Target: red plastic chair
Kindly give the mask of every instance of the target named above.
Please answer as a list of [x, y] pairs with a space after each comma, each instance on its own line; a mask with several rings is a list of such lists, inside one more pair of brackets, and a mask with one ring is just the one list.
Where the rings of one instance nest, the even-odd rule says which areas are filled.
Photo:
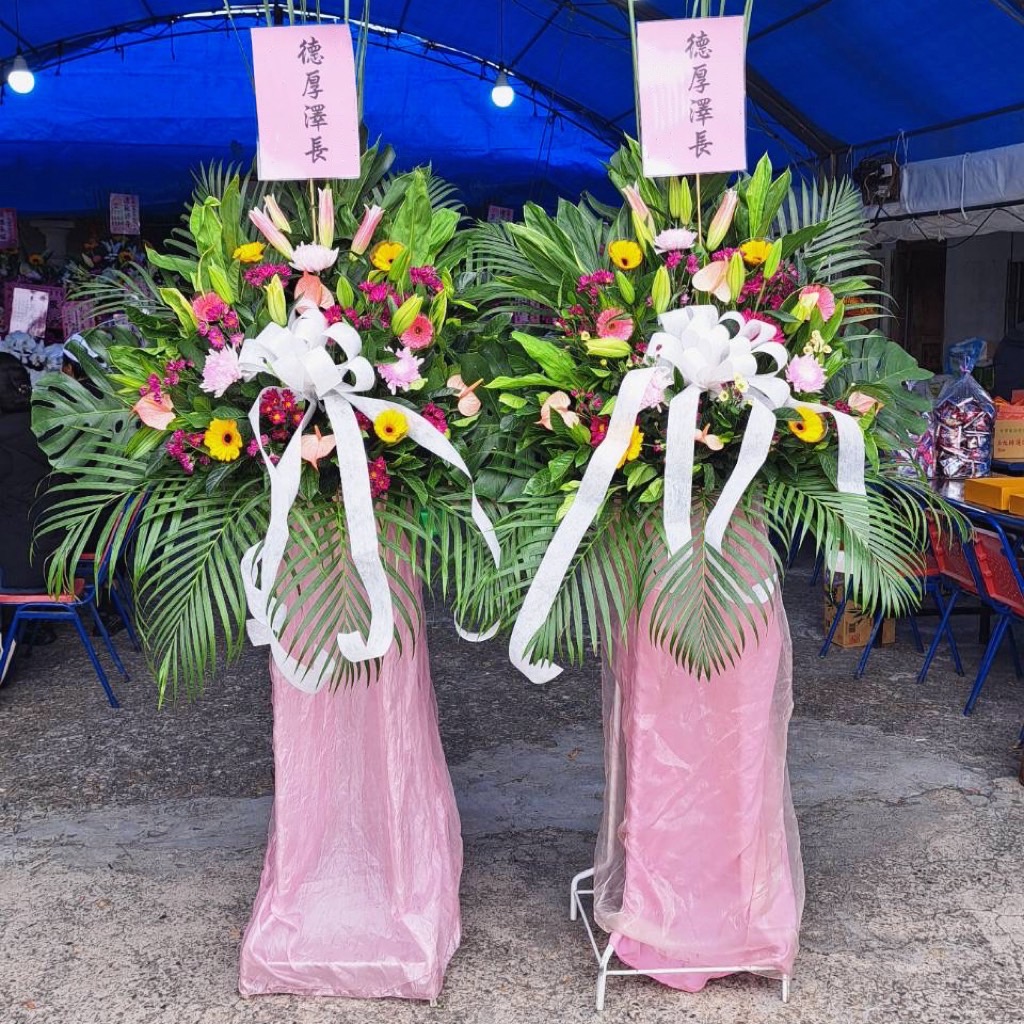
[[[1012, 643], [1012, 626], [1015, 620], [1024, 619], [1024, 578], [1013, 546], [997, 521], [985, 514], [971, 515], [986, 528], [976, 529], [973, 550], [987, 601], [996, 613], [996, 620], [973, 688], [964, 709], [964, 715], [972, 712], [1002, 642], [1009, 632]], [[1020, 665], [1016, 664], [1017, 671], [1020, 676]]]

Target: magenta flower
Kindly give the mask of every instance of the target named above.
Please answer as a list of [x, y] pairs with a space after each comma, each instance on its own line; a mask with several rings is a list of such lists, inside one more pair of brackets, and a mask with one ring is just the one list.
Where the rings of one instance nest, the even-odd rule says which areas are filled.
[[433, 327], [428, 317], [422, 314], [418, 314], [410, 325], [400, 336], [401, 342], [410, 350], [417, 351], [428, 347], [433, 339]]
[[826, 380], [824, 370], [813, 355], [802, 355], [791, 359], [786, 369], [786, 377], [795, 392], [802, 393], [812, 393], [820, 391]]
[[590, 422], [590, 443], [592, 447], [596, 447], [602, 443], [606, 436], [610, 420], [610, 416], [593, 416]]
[[375, 499], [386, 495], [390, 487], [391, 478], [387, 472], [384, 458], [382, 456], [368, 463], [368, 472], [371, 488], [371, 497]]
[[203, 379], [200, 386], [202, 390], [218, 398], [222, 396], [232, 384], [241, 379], [241, 374], [237, 352], [232, 348], [225, 348], [208, 354], [203, 367]]
[[421, 416], [439, 431], [443, 434], [447, 432], [448, 426], [444, 411], [434, 403], [428, 403], [421, 411]]
[[377, 369], [380, 377], [387, 386], [392, 395], [400, 391], [407, 391], [420, 377], [419, 368], [423, 361], [415, 357], [408, 348], [402, 347], [397, 354], [397, 361], [390, 364], [378, 364]]
[[229, 308], [226, 302], [216, 293], [206, 293], [196, 296], [192, 301], [192, 309], [199, 321], [209, 323], [217, 322], [223, 319], [228, 312]]
[[434, 292], [438, 293], [443, 290], [444, 286], [436, 270], [433, 266], [426, 265], [419, 267], [411, 267], [409, 271], [410, 280], [413, 285], [421, 285], [428, 288]]

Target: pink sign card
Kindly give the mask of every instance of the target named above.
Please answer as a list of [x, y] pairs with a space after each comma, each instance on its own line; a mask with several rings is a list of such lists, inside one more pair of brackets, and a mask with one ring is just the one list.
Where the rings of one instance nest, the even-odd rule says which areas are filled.
[[135, 194], [128, 194], [110, 193], [109, 210], [110, 231], [111, 235], [140, 235], [140, 207], [139, 196]]
[[715, 17], [640, 22], [637, 33], [640, 137], [645, 176], [653, 177], [743, 170], [747, 168], [745, 110], [745, 49], [742, 17]]
[[0, 250], [14, 249], [18, 248], [18, 230], [17, 211], [12, 208], [0, 208]]
[[355, 69], [350, 29], [344, 25], [304, 25], [253, 29], [252, 38], [258, 129], [257, 167], [260, 180], [266, 181], [341, 178], [352, 179], [360, 176], [360, 153]]

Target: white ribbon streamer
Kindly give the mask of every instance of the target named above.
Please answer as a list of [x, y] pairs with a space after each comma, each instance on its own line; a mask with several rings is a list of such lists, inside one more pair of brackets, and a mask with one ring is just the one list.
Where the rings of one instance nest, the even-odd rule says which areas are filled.
[[[386, 572], [381, 561], [365, 449], [355, 410], [374, 420], [383, 411], [399, 411], [407, 420], [409, 438], [466, 476], [471, 484], [471, 515], [496, 563], [500, 564], [500, 553], [493, 526], [476, 498], [468, 466], [445, 436], [415, 412], [396, 403], [364, 395], [375, 385], [375, 369], [361, 353], [361, 337], [348, 323], [328, 325], [320, 310], [308, 307], [285, 328], [271, 323], [257, 338], [244, 341], [238, 360], [245, 380], [262, 373], [272, 376], [307, 404], [300, 426], [296, 429], [276, 466], [271, 461], [261, 439], [260, 406], [265, 388], [248, 413], [271, 482], [270, 518], [264, 542], [249, 549], [240, 562], [251, 618], [246, 627], [254, 645], [269, 645], [276, 665], [288, 681], [305, 692], [316, 692], [334, 669], [336, 661], [324, 651], [318, 652], [308, 667], [297, 662], [279, 641], [287, 610], [271, 597], [288, 540], [288, 515], [297, 496], [301, 473], [301, 434], [321, 405], [334, 432], [351, 558], [369, 601], [370, 625], [365, 641], [357, 632], [336, 634], [339, 651], [347, 661], [361, 662], [382, 657], [390, 647], [394, 632], [394, 613]], [[325, 346], [333, 340], [346, 357], [337, 364]]]
[[[741, 377], [746, 381], [751, 410], [735, 465], [704, 525], [705, 542], [719, 552], [732, 514], [767, 458], [777, 423], [773, 410], [799, 404], [835, 417], [839, 446], [839, 490], [864, 494], [864, 438], [853, 418], [812, 403], [793, 403], [788, 383], [779, 376], [789, 359], [785, 346], [773, 340], [776, 328], [760, 321], [746, 321], [738, 311], [721, 314], [715, 306], [691, 306], [660, 315], [661, 331], [654, 334], [646, 352], [656, 362], [655, 366], [627, 372], [616, 398], [606, 437], [590, 459], [571, 508], [556, 531], [541, 562], [512, 630], [509, 653], [513, 665], [535, 684], [556, 679], [562, 669], [550, 662], [529, 663], [525, 649], [546, 621], [573, 556], [604, 501], [616, 468], [627, 450], [648, 383], [679, 373], [686, 385], [669, 403], [666, 437], [663, 512], [667, 544], [673, 554], [692, 539], [691, 516], [696, 424], [702, 394], [717, 394]], [[771, 373], [758, 373], [757, 355], [767, 356], [775, 366]]]

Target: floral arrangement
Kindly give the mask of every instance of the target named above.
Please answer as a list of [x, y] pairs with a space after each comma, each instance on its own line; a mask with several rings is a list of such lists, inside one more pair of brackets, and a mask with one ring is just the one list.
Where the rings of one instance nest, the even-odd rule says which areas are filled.
[[[473, 521], [492, 557], [498, 557], [490, 522], [473, 495], [462, 436], [477, 420], [481, 404], [463, 377], [460, 356], [474, 327], [459, 316], [471, 308], [459, 297], [455, 238], [460, 216], [448, 187], [421, 170], [388, 179], [391, 152], [368, 151], [358, 181], [329, 183], [307, 196], [297, 187], [275, 196], [230, 173], [207, 172], [186, 221], [162, 252], [147, 251], [150, 270], [131, 280], [97, 281], [87, 294], [99, 306], [124, 308], [133, 328], [88, 332], [92, 355], [78, 352], [92, 390], [66, 378], [48, 378], [35, 406], [34, 426], [56, 469], [73, 476], [48, 526], [64, 538], [51, 567], [51, 584], [61, 587], [98, 524], [117, 551], [127, 550], [129, 509], [144, 496], [131, 557], [143, 628], [161, 691], [183, 682], [191, 688], [216, 664], [218, 633], [226, 635], [230, 654], [240, 647], [248, 603], [250, 636], [270, 645], [279, 666], [296, 684], [311, 687], [351, 676], [353, 665], [371, 663], [385, 652], [395, 632], [388, 578], [397, 557], [412, 558], [425, 579], [433, 572], [432, 545], [445, 543], [447, 521]], [[286, 644], [280, 614], [294, 598], [329, 577], [324, 531], [357, 551], [362, 592], [341, 596], [348, 632], [335, 638], [326, 614], [299, 646]], [[399, 612], [407, 618], [413, 603], [399, 600]], [[301, 550], [301, 557], [283, 558], [287, 548]], [[377, 547], [393, 552], [382, 564]], [[419, 512], [429, 508], [430, 530]], [[442, 587], [455, 579], [444, 569]]]
[[744, 624], [766, 615], [780, 557], [809, 533], [833, 565], [841, 549], [857, 602], [868, 609], [908, 607], [919, 595], [913, 571], [924, 545], [923, 490], [894, 485], [886, 461], [920, 431], [925, 405], [904, 383], [929, 377], [905, 351], [861, 323], [878, 312], [858, 195], [848, 184], [793, 192], [788, 172], [774, 179], [768, 158], [730, 188], [724, 178], [644, 180], [637, 146], [629, 142], [613, 159], [609, 173], [625, 199], [621, 209], [562, 202], [554, 216], [527, 205], [522, 224], [481, 226], [474, 247], [487, 272], [474, 297], [497, 318], [507, 318], [524, 298], [554, 313], [553, 332], [511, 331], [512, 343], [487, 353], [495, 374], [485, 383], [500, 415], [492, 428], [515, 454], [521, 486], [502, 523], [512, 558], [471, 593], [462, 614], [482, 622], [513, 621], [512, 660], [536, 682], [554, 677], [556, 656], [579, 661], [587, 642], [607, 640], [657, 592], [651, 631], [684, 664], [705, 675], [733, 658], [745, 643]]

